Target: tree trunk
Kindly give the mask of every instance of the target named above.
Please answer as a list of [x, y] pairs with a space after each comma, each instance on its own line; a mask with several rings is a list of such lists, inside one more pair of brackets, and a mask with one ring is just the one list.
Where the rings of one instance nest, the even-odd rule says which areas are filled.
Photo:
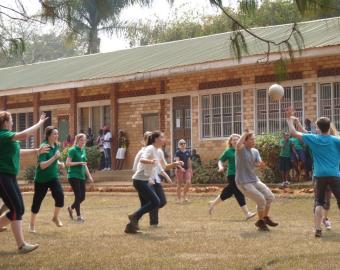
[[91, 28], [89, 32], [88, 39], [88, 44], [87, 53], [85, 54], [90, 54], [99, 53], [100, 51], [100, 38], [98, 37], [98, 33], [97, 28]]

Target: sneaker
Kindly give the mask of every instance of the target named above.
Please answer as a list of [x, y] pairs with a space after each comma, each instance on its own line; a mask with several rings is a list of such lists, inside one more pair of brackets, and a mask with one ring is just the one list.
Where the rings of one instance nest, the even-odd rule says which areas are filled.
[[128, 234], [134, 234], [138, 233], [138, 232], [134, 226], [132, 225], [130, 224], [132, 223], [128, 223], [125, 228], [124, 232]]
[[258, 227], [258, 230], [261, 231], [270, 231], [265, 221], [263, 220], [258, 220], [255, 224], [256, 227]]
[[131, 214], [129, 216], [128, 214], [129, 221], [130, 219], [130, 225], [135, 228], [136, 232], [137, 231], [139, 230], [139, 226], [138, 221], [134, 216], [135, 215]]
[[35, 234], [36, 232], [35, 227], [30, 224], [29, 225], [29, 233], [31, 233]]
[[323, 220], [323, 223], [327, 230], [331, 230], [331, 221], [327, 218]]
[[322, 237], [322, 230], [321, 229], [317, 229], [316, 231], [315, 229], [315, 237], [319, 238]]
[[72, 219], [73, 221], [73, 211], [71, 207], [69, 206], [67, 209], [71, 220]]
[[85, 220], [82, 216], [78, 216], [76, 220], [77, 223], [80, 224], [84, 223], [85, 221]]
[[106, 171], [106, 168], [104, 168], [100, 171]]
[[255, 215], [256, 217], [256, 213], [248, 212], [245, 218], [246, 221], [254, 217]]
[[63, 224], [58, 217], [53, 217], [52, 222], [55, 223], [57, 227], [63, 227]]
[[22, 245], [19, 249], [19, 253], [24, 254], [28, 253], [37, 249], [40, 246], [37, 244], [30, 244], [26, 243]]
[[184, 202], [186, 203], [190, 202], [188, 198], [186, 198], [188, 197], [184, 198]]
[[7, 227], [0, 227], [0, 232], [6, 231], [7, 229]]
[[290, 184], [290, 183], [291, 182], [287, 181], [285, 182], [288, 187]]
[[275, 227], [279, 225], [279, 223], [274, 222], [271, 218], [267, 216], [268, 217], [264, 217], [264, 220], [266, 224], [272, 227]]

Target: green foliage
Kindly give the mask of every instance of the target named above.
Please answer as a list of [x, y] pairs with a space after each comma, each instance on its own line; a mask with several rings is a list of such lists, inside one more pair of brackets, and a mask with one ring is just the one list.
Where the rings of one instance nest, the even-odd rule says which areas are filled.
[[259, 172], [263, 181], [268, 182], [280, 182], [281, 179], [279, 169], [278, 170], [279, 158], [280, 148], [279, 143], [282, 138], [282, 133], [275, 133], [271, 134], [260, 135], [256, 136], [256, 144], [255, 148], [257, 148], [261, 154], [262, 160], [267, 164], [267, 168]]
[[28, 166], [27, 166], [24, 172], [23, 179], [24, 179], [26, 183], [32, 183], [34, 181], [36, 169], [36, 166], [32, 165]]
[[219, 160], [215, 159], [214, 160], [210, 160], [207, 164], [202, 164], [202, 166], [197, 167], [194, 169], [192, 182], [195, 184], [219, 184], [226, 183], [227, 180], [223, 173], [219, 173], [218, 170], [218, 161]]

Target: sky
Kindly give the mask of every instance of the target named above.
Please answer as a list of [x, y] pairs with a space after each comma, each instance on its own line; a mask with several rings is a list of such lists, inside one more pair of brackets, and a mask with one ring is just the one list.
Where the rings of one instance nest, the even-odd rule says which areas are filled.
[[[142, 8], [138, 5], [132, 6], [122, 11], [120, 20], [134, 22], [140, 20], [147, 20], [155, 21], [156, 19], [167, 20], [175, 16], [179, 17], [189, 11], [199, 12], [201, 14], [207, 15], [218, 14], [218, 8], [210, 6], [209, 0], [175, 0], [172, 6], [169, 5], [166, 0], [154, 0], [152, 7], [146, 7]], [[100, 32], [101, 43], [100, 52], [107, 52], [129, 48], [129, 42], [122, 37], [115, 35], [109, 36]], [[40, 5], [38, 0], [21, 0], [28, 13], [34, 14], [38, 10]], [[224, 5], [236, 7], [237, 0], [223, 0]], [[1, 4], [6, 4], [9, 6], [15, 6], [15, 0], [1, 0]], [[44, 27], [48, 30], [51, 29], [51, 25]]]

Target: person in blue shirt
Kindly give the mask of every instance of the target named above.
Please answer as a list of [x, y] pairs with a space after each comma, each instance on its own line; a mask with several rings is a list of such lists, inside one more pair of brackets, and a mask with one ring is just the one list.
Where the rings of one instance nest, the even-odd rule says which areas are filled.
[[337, 200], [338, 206], [340, 209], [340, 172], [339, 168], [340, 162], [340, 138], [335, 136], [330, 135], [330, 130], [331, 122], [329, 118], [325, 117], [320, 117], [317, 121], [317, 126], [320, 131], [320, 134], [311, 134], [298, 132], [295, 128], [294, 124], [295, 120], [293, 108], [287, 108], [287, 121], [290, 133], [296, 138], [300, 139], [310, 148], [312, 153], [314, 170], [313, 174], [316, 181], [316, 206], [314, 215], [315, 237], [321, 237], [322, 235], [321, 225], [323, 216], [325, 200], [325, 192], [328, 186], [329, 187]]

